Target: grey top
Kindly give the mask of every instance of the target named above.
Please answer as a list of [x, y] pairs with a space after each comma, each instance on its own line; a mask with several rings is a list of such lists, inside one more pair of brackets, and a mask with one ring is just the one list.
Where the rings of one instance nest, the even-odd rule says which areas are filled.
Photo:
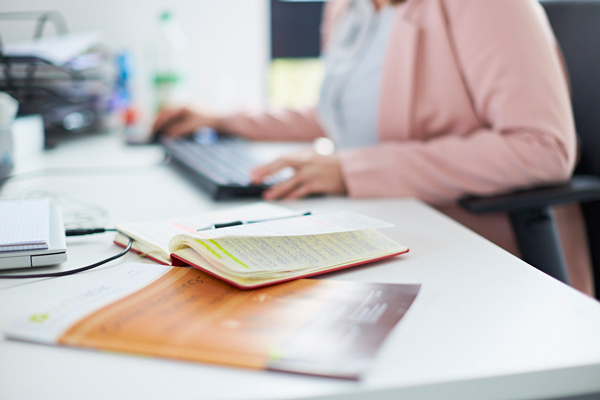
[[353, 0], [333, 33], [332, 42], [328, 50], [324, 55], [325, 73], [318, 106], [318, 115], [326, 133], [335, 143], [337, 149], [369, 146], [378, 142], [378, 124], [377, 119], [379, 104], [382, 69], [385, 55], [385, 51], [393, 20], [394, 6], [387, 6], [377, 12], [371, 0]]

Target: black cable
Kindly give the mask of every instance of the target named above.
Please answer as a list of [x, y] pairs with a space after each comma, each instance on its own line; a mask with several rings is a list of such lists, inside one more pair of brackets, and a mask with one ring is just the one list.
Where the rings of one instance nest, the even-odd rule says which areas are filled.
[[57, 277], [70, 275], [88, 270], [102, 265], [119, 258], [123, 256], [128, 253], [131, 248], [133, 243], [133, 239], [129, 238], [128, 244], [124, 250], [120, 253], [95, 263], [87, 266], [71, 270], [53, 273], [32, 274], [22, 275], [0, 275], [0, 279], [15, 279], [38, 278]]

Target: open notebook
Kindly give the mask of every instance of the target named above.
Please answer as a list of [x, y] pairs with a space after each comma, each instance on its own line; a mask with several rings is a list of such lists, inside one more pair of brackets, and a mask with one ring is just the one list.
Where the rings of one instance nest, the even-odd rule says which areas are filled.
[[[174, 265], [191, 265], [239, 288], [255, 288], [320, 274], [391, 257], [407, 252], [408, 248], [381, 233], [378, 229], [392, 227], [389, 223], [351, 212], [319, 213], [309, 214], [265, 203], [256, 203], [252, 205], [227, 210], [216, 213], [185, 217], [171, 220], [123, 223], [115, 226], [119, 233], [115, 238], [115, 243], [125, 246], [129, 237], [134, 239], [133, 249], [138, 252], [160, 263]], [[230, 221], [244, 221], [248, 223], [219, 229], [205, 229], [213, 225], [226, 223]]]

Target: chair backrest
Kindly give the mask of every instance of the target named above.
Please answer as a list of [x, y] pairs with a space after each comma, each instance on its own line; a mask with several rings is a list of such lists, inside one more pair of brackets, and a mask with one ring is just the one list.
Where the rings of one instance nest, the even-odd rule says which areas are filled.
[[[577, 132], [581, 141], [581, 159], [576, 169], [575, 174], [588, 174], [600, 176], [600, 0], [541, 0], [560, 46], [568, 69], [572, 93], [572, 102]], [[594, 281], [597, 299], [600, 299], [600, 201], [582, 204], [594, 272]]]
[[577, 132], [581, 140], [581, 159], [575, 173], [600, 175], [600, 0], [542, 0], [541, 3], [546, 11], [550, 22], [560, 46], [568, 69], [572, 92], [572, 102]]

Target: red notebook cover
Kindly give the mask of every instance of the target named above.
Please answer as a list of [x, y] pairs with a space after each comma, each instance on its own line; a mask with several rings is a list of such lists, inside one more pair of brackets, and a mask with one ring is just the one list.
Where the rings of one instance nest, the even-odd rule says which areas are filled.
[[[171, 266], [190, 266], [198, 269], [216, 278], [226, 282], [239, 289], [254, 289], [259, 288], [303, 278], [307, 278], [357, 266], [382, 260], [403, 254], [408, 253], [410, 249], [405, 249], [407, 250], [383, 256], [351, 263], [344, 265], [306, 274], [283, 277], [279, 279], [274, 279], [267, 282], [261, 281], [262, 282], [254, 285], [241, 285], [236, 282], [226, 278], [192, 263], [175, 254], [171, 254]], [[153, 261], [163, 265], [169, 265], [148, 255], [144, 256]], [[122, 243], [118, 243], [115, 239], [114, 243], [121, 247], [125, 247]], [[133, 251], [139, 254], [143, 254], [140, 251], [132, 248]]]
[[224, 281], [239, 289], [255, 289], [281, 283], [303, 278], [307, 278], [352, 267], [385, 259], [402, 254], [406, 253], [410, 250], [408, 250], [371, 259], [363, 260], [340, 266], [315, 272], [299, 275], [289, 276], [271, 280], [267, 282], [261, 281], [261, 283], [249, 285], [241, 285], [236, 282], [193, 264], [175, 254], [171, 254], [172, 266], [191, 266], [211, 275], [214, 277]]

